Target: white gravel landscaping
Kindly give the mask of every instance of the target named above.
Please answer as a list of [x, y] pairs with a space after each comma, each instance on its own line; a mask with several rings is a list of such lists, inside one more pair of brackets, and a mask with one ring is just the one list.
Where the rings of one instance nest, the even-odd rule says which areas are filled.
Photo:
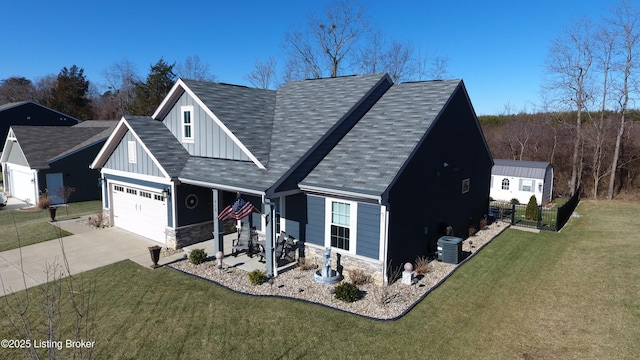
[[[354, 302], [348, 303], [334, 298], [333, 293], [334, 285], [324, 285], [315, 282], [313, 278], [314, 271], [310, 270], [305, 271], [297, 267], [279, 274], [272, 282], [256, 286], [252, 285], [249, 281], [248, 273], [241, 269], [224, 265], [222, 269], [218, 268], [215, 260], [209, 261], [199, 265], [193, 265], [187, 259], [167, 265], [172, 268], [187, 273], [212, 281], [239, 293], [261, 296], [275, 296], [302, 300], [323, 305], [366, 317], [383, 320], [396, 319], [402, 316], [444, 280], [459, 266], [465, 262], [456, 265], [435, 261], [431, 261], [431, 271], [422, 277], [417, 278], [414, 285], [405, 285], [399, 280], [388, 286], [383, 287], [370, 283], [358, 286], [362, 293], [361, 298]], [[507, 223], [497, 221], [463, 242], [463, 252], [474, 254], [486, 244], [508, 227]]]

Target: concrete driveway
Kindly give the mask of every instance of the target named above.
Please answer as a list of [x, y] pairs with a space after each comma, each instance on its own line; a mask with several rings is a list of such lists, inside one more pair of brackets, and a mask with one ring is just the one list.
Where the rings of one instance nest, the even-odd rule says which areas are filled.
[[[16, 249], [0, 252], [0, 296], [23, 290], [30, 287], [45, 283], [52, 278], [52, 273], [47, 280], [47, 266], [55, 263], [63, 265], [63, 249], [67, 259], [71, 275], [94, 269], [127, 259], [130, 259], [146, 267], [152, 265], [148, 247], [159, 244], [153, 241], [114, 227], [99, 229], [93, 229], [86, 225], [86, 218], [56, 222], [59, 227], [74, 234], [70, 236], [37, 244], [26, 246], [21, 249]], [[161, 258], [161, 265], [172, 261], [184, 254], [177, 254], [172, 257]]]

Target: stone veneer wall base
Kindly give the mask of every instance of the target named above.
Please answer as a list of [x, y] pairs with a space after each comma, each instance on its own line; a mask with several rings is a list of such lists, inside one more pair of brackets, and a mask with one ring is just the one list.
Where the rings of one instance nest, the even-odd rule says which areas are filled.
[[[380, 286], [384, 283], [382, 267], [384, 267], [380, 261], [369, 260], [339, 253], [332, 249], [331, 254], [331, 268], [335, 270], [339, 270], [348, 282], [349, 278], [348, 275], [350, 270], [359, 269], [370, 275], [373, 282]], [[318, 266], [322, 266], [325, 249], [312, 246], [305, 245], [304, 252], [306, 256], [305, 261], [318, 264]], [[340, 263], [341, 269], [337, 269], [338, 263], [337, 264], [338, 255], [340, 255]]]

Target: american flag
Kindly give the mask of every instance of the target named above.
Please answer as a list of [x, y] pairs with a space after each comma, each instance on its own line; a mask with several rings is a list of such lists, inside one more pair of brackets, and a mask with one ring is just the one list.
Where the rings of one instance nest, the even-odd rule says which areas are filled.
[[254, 211], [254, 207], [251, 203], [246, 201], [240, 197], [238, 197], [233, 204], [228, 206], [219, 214], [218, 219], [221, 220], [226, 220], [230, 218], [235, 220], [239, 220], [249, 215]]

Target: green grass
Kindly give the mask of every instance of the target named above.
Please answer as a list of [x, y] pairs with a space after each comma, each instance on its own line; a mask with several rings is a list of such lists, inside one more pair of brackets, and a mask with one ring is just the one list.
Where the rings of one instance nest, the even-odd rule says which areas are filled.
[[[95, 358], [233, 358], [261, 359], [284, 358], [363, 358], [513, 359], [526, 358], [630, 359], [640, 353], [640, 276], [637, 265], [640, 254], [640, 224], [635, 220], [640, 210], [640, 204], [617, 202], [582, 202], [577, 211], [583, 217], [572, 219], [560, 233], [542, 232], [538, 234], [508, 230], [486, 247], [399, 321], [379, 322], [298, 301], [238, 295], [211, 283], [166, 269], [151, 270], [127, 261], [85, 273], [85, 278], [96, 281], [95, 336]], [[33, 303], [31, 316], [44, 320], [38, 301], [41, 292], [30, 291]], [[21, 338], [6, 325], [6, 319], [0, 317], [0, 338]], [[0, 349], [0, 358], [16, 358], [18, 350]], [[69, 307], [64, 307], [62, 313], [69, 320]], [[44, 336], [41, 328], [36, 336]]]
[[[56, 227], [50, 224], [50, 215], [48, 210], [13, 210], [1, 209], [0, 215], [0, 251], [3, 251], [17, 248], [19, 243], [23, 246], [25, 246], [66, 236], [71, 234]], [[65, 207], [58, 207], [56, 217], [57, 220], [62, 220], [90, 214], [101, 212], [101, 201], [90, 201], [86, 202], [72, 203]]]

